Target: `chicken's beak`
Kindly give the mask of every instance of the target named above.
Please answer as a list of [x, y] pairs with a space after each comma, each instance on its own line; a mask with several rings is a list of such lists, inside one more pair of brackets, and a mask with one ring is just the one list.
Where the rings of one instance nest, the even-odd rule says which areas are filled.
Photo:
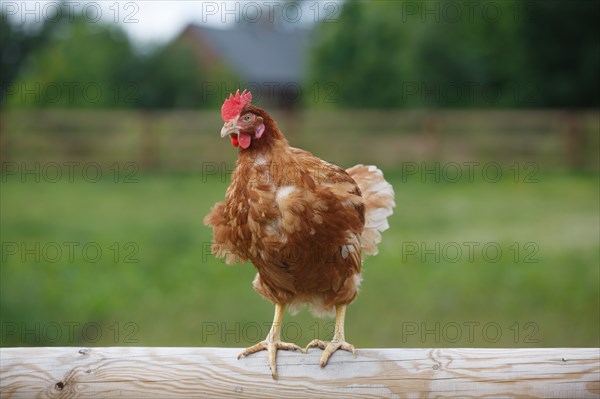
[[234, 134], [238, 134], [240, 129], [234, 122], [233, 120], [232, 120], [225, 123], [221, 130], [221, 137], [223, 138], [229, 135]]

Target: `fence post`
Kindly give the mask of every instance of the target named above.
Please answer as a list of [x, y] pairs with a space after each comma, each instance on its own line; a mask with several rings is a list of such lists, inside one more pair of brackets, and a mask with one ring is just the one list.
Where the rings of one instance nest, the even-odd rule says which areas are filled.
[[140, 127], [140, 164], [143, 171], [152, 170], [158, 168], [158, 158], [157, 154], [158, 142], [157, 144], [154, 128], [158, 118], [151, 111], [143, 110], [139, 113]]
[[581, 119], [579, 114], [575, 111], [567, 111], [566, 117], [565, 142], [566, 158], [567, 166], [573, 170], [581, 170], [584, 166], [584, 155], [583, 155], [585, 144], [585, 139], [581, 125]]

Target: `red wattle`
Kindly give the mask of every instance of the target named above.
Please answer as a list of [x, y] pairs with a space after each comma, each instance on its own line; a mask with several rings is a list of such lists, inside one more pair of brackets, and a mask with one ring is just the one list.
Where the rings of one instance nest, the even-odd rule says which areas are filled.
[[246, 149], [250, 146], [251, 142], [251, 137], [250, 135], [240, 131], [238, 135], [239, 144], [241, 148]]
[[233, 146], [236, 147], [240, 146], [239, 145], [239, 142], [237, 136], [231, 135], [229, 136]]

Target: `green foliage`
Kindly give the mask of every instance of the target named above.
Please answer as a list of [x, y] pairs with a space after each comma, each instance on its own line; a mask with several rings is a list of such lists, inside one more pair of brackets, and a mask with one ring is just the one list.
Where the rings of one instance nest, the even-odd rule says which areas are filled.
[[[118, 25], [88, 22], [81, 18], [76, 18], [73, 22], [61, 23], [44, 30], [46, 43], [23, 55], [18, 71], [14, 68], [5, 81], [7, 90], [6, 101], [8, 106], [15, 107], [108, 108], [190, 108], [200, 106], [208, 107], [215, 106], [215, 102], [202, 98], [202, 82], [205, 76], [195, 52], [183, 42], [175, 42], [154, 48], [146, 54], [138, 54], [122, 29]], [[3, 29], [20, 32], [16, 24], [8, 23]], [[9, 50], [3, 51], [2, 56], [3, 63], [9, 63]], [[15, 48], [22, 50], [25, 45], [21, 42], [13, 43]], [[223, 78], [230, 76], [223, 72]]]
[[340, 104], [354, 106], [392, 107], [397, 105], [397, 88], [393, 85], [401, 80], [402, 60], [411, 50], [406, 36], [397, 33], [406, 29], [398, 22], [398, 7], [388, 8], [388, 3], [373, 2], [368, 4], [364, 2], [347, 2], [344, 6], [339, 22], [334, 24], [324, 24], [319, 33], [319, 44], [315, 47], [312, 57], [312, 80], [319, 82], [336, 82], [339, 87]]
[[50, 106], [63, 107], [78, 107], [87, 108], [102, 107], [109, 108], [128, 105], [120, 101], [125, 98], [119, 95], [119, 91], [137, 65], [130, 43], [123, 31], [111, 25], [89, 23], [77, 18], [74, 22], [62, 25], [54, 31], [47, 45], [30, 56], [20, 78], [9, 91], [8, 102], [9, 106], [40, 107]]
[[27, 29], [22, 25], [17, 24], [6, 15], [2, 9], [0, 12], [0, 68], [1, 72], [0, 79], [0, 103], [4, 103], [9, 86], [17, 77], [25, 61], [30, 54], [36, 50], [44, 46], [48, 38], [54, 30], [59, 24], [50, 22], [46, 20], [39, 29], [35, 30], [31, 29]]
[[600, 2], [580, 0], [572, 1], [538, 1], [531, 2], [529, 11], [530, 23], [523, 24], [521, 29], [528, 56], [528, 61], [536, 78], [544, 81], [539, 87], [540, 106], [548, 106], [588, 107], [600, 105], [600, 24]]
[[201, 93], [201, 80], [198, 65], [195, 54], [191, 48], [184, 43], [175, 43], [157, 49], [143, 59], [144, 68], [139, 71], [139, 75], [136, 81], [139, 85], [139, 105], [144, 108], [190, 108], [198, 104]]
[[[324, 23], [318, 28], [316, 44], [312, 50], [307, 86], [315, 90], [316, 103], [336, 103], [340, 106], [381, 108], [415, 107], [592, 107], [600, 105], [600, 24], [600, 3], [592, 1], [530, 1], [508, 0], [501, 2], [484, 0], [480, 2], [449, 2], [405, 1], [379, 2], [345, 1], [337, 22]], [[203, 82], [229, 82], [237, 80], [224, 66], [205, 66], [197, 53], [182, 41], [156, 47], [146, 54], [138, 54], [120, 26], [59, 18], [56, 23], [50, 17], [36, 29], [28, 29], [1, 14], [0, 91], [2, 102], [14, 107], [141, 108], [184, 108], [217, 106], [221, 98], [203, 94]]]
[[511, 107], [556, 106], [590, 107], [599, 105], [600, 31], [597, 21], [600, 9], [597, 2], [536, 1], [524, 2], [510, 0], [499, 3], [490, 1], [459, 3], [416, 1], [372, 2], [345, 2], [338, 23], [322, 24], [312, 56], [309, 81], [336, 82], [340, 89], [339, 106], [398, 107], [404, 106], [451, 107]]

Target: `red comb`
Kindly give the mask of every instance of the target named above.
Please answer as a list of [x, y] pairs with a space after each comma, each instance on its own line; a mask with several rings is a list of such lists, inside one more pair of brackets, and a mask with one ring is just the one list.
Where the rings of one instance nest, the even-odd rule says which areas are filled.
[[232, 94], [225, 100], [222, 106], [222, 119], [226, 122], [235, 117], [239, 114], [244, 107], [250, 103], [252, 99], [252, 95], [249, 91], [245, 90], [240, 94], [238, 89], [236, 92], [235, 96]]

